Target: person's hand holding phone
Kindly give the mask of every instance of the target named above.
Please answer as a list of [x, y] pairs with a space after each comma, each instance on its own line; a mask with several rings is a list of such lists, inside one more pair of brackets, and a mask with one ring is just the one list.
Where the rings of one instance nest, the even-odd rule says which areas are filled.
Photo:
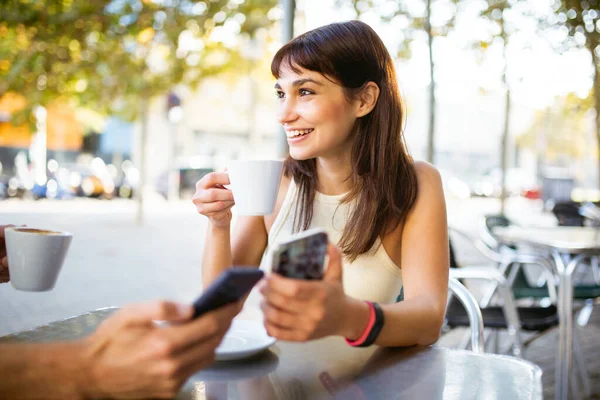
[[348, 320], [347, 304], [349, 300], [344, 292], [342, 280], [342, 253], [336, 246], [328, 245], [329, 262], [323, 280], [304, 280], [284, 277], [278, 274], [273, 273], [260, 283], [260, 291], [263, 296], [261, 307], [264, 313], [264, 319], [265, 327], [269, 335], [280, 340], [293, 341], [306, 341], [332, 335], [346, 335]]
[[229, 175], [225, 172], [213, 172], [206, 175], [196, 183], [196, 191], [193, 197], [193, 201], [199, 213], [207, 217], [213, 226], [222, 227], [229, 227], [232, 217], [231, 209], [234, 204], [234, 200], [232, 192], [224, 186], [230, 184]]
[[[89, 391], [89, 397], [117, 397], [121, 398], [174, 397], [189, 376], [212, 363], [215, 358], [215, 351], [229, 327], [233, 318], [241, 309], [241, 302], [232, 303], [202, 315], [196, 319], [192, 319], [193, 307], [169, 302], [154, 302], [125, 307], [101, 324], [95, 333], [81, 342], [87, 380], [85, 386]], [[154, 320], [169, 321], [171, 325], [164, 327], [155, 325]]]

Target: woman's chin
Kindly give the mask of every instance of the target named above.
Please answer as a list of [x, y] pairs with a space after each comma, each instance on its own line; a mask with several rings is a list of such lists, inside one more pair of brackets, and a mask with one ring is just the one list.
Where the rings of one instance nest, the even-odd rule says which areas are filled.
[[315, 155], [309, 152], [298, 149], [293, 148], [295, 147], [290, 146], [289, 153], [290, 157], [298, 161], [302, 161], [310, 159], [315, 158]]

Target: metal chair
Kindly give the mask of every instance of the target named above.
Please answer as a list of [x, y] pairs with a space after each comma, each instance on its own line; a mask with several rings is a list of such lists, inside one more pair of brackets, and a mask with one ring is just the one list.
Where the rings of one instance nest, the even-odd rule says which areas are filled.
[[584, 217], [579, 213], [580, 203], [571, 201], [566, 202], [560, 202], [556, 203], [552, 209], [552, 212], [555, 216], [558, 222], [558, 226], [584, 226]]
[[579, 207], [578, 211], [581, 216], [585, 218], [584, 225], [596, 227], [600, 227], [600, 208], [591, 202], [586, 202]]
[[[518, 254], [515, 250], [506, 249], [501, 253], [496, 253], [486, 246], [483, 255], [491, 255], [492, 266], [483, 267], [461, 267], [456, 260], [453, 248], [450, 241], [450, 260], [451, 267], [450, 276], [459, 279], [473, 279], [484, 280], [495, 283], [494, 291], [498, 292], [501, 302], [501, 306], [482, 306], [481, 310], [485, 327], [495, 329], [506, 329], [513, 342], [512, 353], [516, 356], [524, 356], [524, 349], [535, 339], [541, 336], [559, 323], [558, 315], [556, 307], [557, 291], [553, 266], [543, 257], [539, 256]], [[552, 304], [547, 307], [534, 306], [524, 307], [517, 307], [511, 283], [504, 273], [512, 266], [521, 268], [533, 264], [540, 265], [548, 276], [544, 297], [549, 298]], [[573, 341], [575, 364], [575, 369], [586, 394], [590, 394], [590, 381], [584, 364], [579, 341], [576, 334]], [[460, 308], [451, 304], [446, 313], [447, 324], [452, 327], [467, 326], [468, 320]], [[471, 245], [479, 249], [482, 247], [478, 240], [459, 230], [451, 229], [452, 233], [459, 234], [464, 238], [471, 240]], [[521, 339], [521, 331], [537, 332], [524, 343]], [[507, 268], [493, 268], [499, 260]]]
[[[510, 286], [506, 278], [496, 268], [488, 266], [478, 267], [462, 267], [458, 264], [451, 241], [449, 242], [450, 260], [450, 274], [451, 278], [463, 280], [471, 279], [480, 280], [484, 280], [495, 284], [495, 290], [499, 293], [502, 300], [502, 305], [495, 307], [481, 308], [483, 323], [485, 328], [500, 329], [506, 329], [510, 337], [513, 344], [512, 349], [512, 354], [519, 357], [523, 354], [523, 344], [521, 338], [521, 319], [511, 292]], [[450, 300], [446, 314], [446, 324], [450, 327], [455, 327], [466, 326], [470, 321], [461, 306]]]
[[[537, 286], [543, 287], [544, 298], [549, 296], [552, 303], [556, 303], [557, 294], [556, 285], [544, 285], [549, 278], [554, 284], [555, 276], [554, 267], [545, 256], [534, 254], [526, 254], [519, 252], [516, 248], [508, 246], [502, 246], [493, 234], [493, 229], [498, 226], [506, 227], [514, 224], [507, 218], [500, 215], [485, 215], [481, 238], [476, 238], [461, 230], [451, 227], [449, 229], [450, 234], [460, 237], [476, 249], [493, 264], [500, 273], [505, 276], [513, 290], [513, 296], [517, 299], [530, 296], [526, 293], [522, 294], [514, 288], [529, 286], [524, 274], [520, 267], [522, 265], [536, 265], [542, 268], [542, 272]], [[497, 283], [493, 282], [491, 288], [483, 296], [479, 303], [481, 308], [487, 308], [496, 293]]]
[[514, 226], [518, 225], [512, 221], [502, 214], [488, 214], [482, 219], [481, 230], [480, 234], [483, 241], [490, 249], [499, 250], [499, 244], [497, 240], [493, 234], [493, 229], [497, 227], [505, 227]]
[[[584, 225], [600, 229], [600, 208], [590, 201], [581, 205], [579, 209], [579, 214], [585, 218]], [[591, 257], [590, 262], [591, 269], [593, 280], [596, 285], [600, 285], [600, 262], [599, 257]]]
[[453, 304], [452, 299], [457, 298], [462, 305], [468, 319], [468, 325], [470, 328], [470, 341], [472, 351], [478, 353], [484, 353], [484, 326], [482, 314], [475, 298], [467, 288], [456, 279], [450, 277], [449, 282], [449, 291], [448, 304]]
[[[502, 246], [494, 236], [493, 229], [498, 226], [505, 226], [516, 225], [507, 218], [499, 215], [486, 215], [483, 220], [480, 243], [474, 243], [477, 249], [481, 250], [481, 243], [485, 243], [489, 247], [481, 253], [488, 258], [500, 264], [499, 268], [509, 281], [516, 299], [530, 298], [538, 300], [550, 296], [550, 300], [555, 304], [556, 292], [553, 285], [548, 286], [546, 282], [555, 272], [548, 270], [546, 257], [539, 254], [524, 254], [514, 247], [508, 246]], [[595, 284], [584, 283], [574, 285], [573, 299], [585, 301], [600, 297], [600, 269], [598, 257], [592, 257], [590, 260], [593, 277]], [[538, 280], [532, 284], [521, 267], [524, 264], [537, 264], [542, 266], [545, 270], [540, 276]], [[480, 302], [480, 307], [486, 307], [495, 293], [491, 290]], [[591, 216], [592, 212], [588, 206], [578, 209]], [[497, 261], [504, 254], [504, 260], [511, 263]], [[465, 236], [464, 232], [454, 231], [458, 234]], [[471, 238], [467, 240], [473, 241], [478, 239]], [[590, 307], [588, 301], [586, 307]]]

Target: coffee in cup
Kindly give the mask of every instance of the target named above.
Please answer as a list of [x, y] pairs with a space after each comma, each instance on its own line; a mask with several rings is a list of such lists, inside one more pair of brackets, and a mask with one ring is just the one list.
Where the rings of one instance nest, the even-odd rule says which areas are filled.
[[10, 272], [10, 279], [12, 286], [16, 289], [26, 291], [47, 291], [53, 289], [67, 254], [72, 238], [72, 233], [21, 227], [6, 227], [5, 232], [5, 238], [8, 261]]
[[275, 160], [244, 160], [242, 161], [233, 161], [228, 166], [228, 173], [230, 181], [230, 189], [232, 190], [237, 212], [240, 215], [268, 215], [274, 212], [276, 202], [283, 169], [283, 162]]

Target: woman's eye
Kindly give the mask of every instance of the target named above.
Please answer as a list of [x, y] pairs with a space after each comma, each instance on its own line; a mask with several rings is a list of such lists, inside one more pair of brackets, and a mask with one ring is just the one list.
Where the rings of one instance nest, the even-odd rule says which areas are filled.
[[280, 99], [281, 99], [286, 95], [281, 91], [276, 91], [276, 97]]
[[309, 95], [314, 94], [312, 91], [304, 89], [302, 89], [300, 90], [300, 94], [301, 96], [305, 96]]

